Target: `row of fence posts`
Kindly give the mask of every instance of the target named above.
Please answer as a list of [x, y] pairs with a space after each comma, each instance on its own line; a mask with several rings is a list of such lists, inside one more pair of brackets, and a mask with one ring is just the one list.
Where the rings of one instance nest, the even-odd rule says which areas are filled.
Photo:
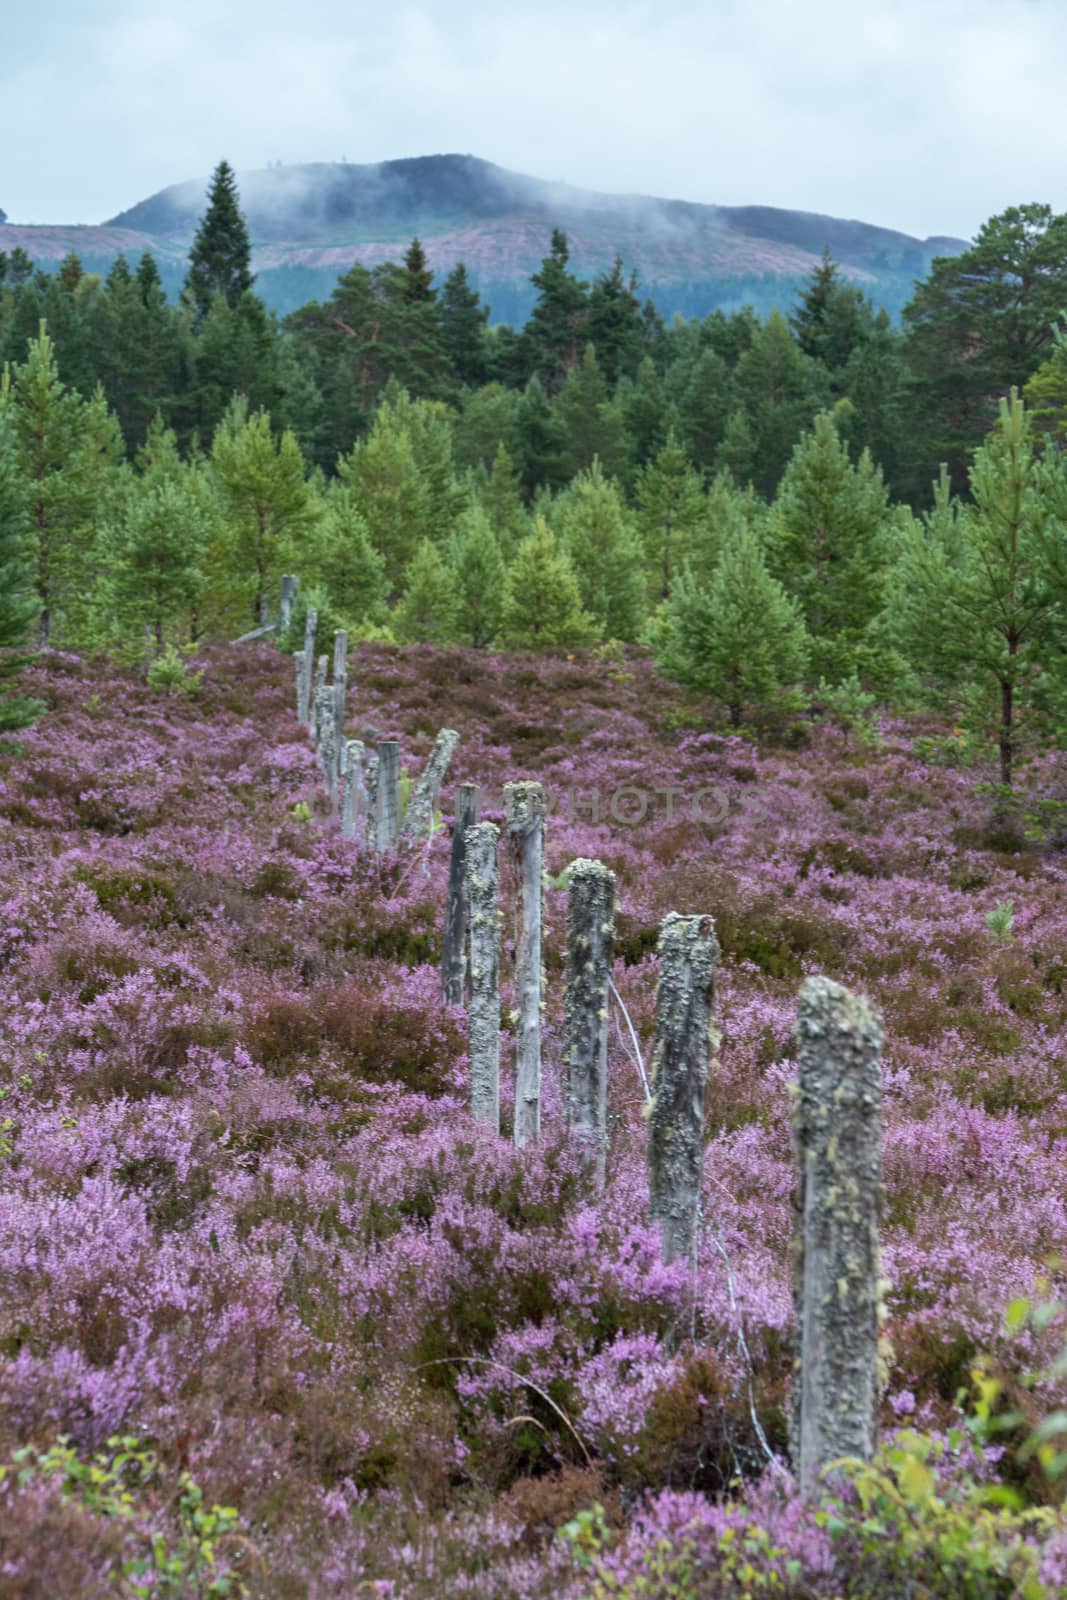
[[[881, 1020], [865, 1000], [824, 976], [803, 983], [798, 1004], [794, 1143], [798, 1172], [794, 1250], [794, 1294], [797, 1328], [790, 1443], [799, 1484], [810, 1495], [827, 1463], [846, 1456], [869, 1459], [874, 1449], [880, 1334], [879, 1218], [881, 1202]], [[659, 928], [654, 1044], [650, 1069], [647, 1155], [651, 1220], [659, 1234], [664, 1262], [697, 1261], [700, 1233], [705, 1111], [719, 947], [711, 916], [669, 914]], [[478, 787], [462, 783], [456, 789], [442, 956], [442, 989], [446, 1004], [467, 1006], [471, 1108], [472, 1117], [499, 1134], [501, 1058], [499, 828], [478, 818]], [[308, 610], [304, 649], [296, 655], [297, 715], [312, 733], [331, 803], [339, 808], [342, 832], [353, 837], [362, 818], [367, 846], [379, 854], [428, 836], [440, 787], [459, 740], [454, 730], [441, 730], [400, 825], [398, 744], [382, 740], [364, 766], [365, 744], [344, 738], [348, 637], [335, 634], [332, 683], [327, 683], [328, 656], [315, 657], [316, 612]], [[616, 875], [598, 860], [578, 859], [568, 868], [562, 1100], [567, 1127], [586, 1153], [599, 1193], [606, 1185], [608, 1145], [607, 1051], [616, 907]], [[539, 1139], [541, 1119], [542, 955], [545, 805], [541, 784], [520, 781], [504, 786], [504, 841], [518, 884], [514, 1030], [514, 1144], [523, 1149]], [[283, 626], [288, 626], [297, 580], [284, 579]]]

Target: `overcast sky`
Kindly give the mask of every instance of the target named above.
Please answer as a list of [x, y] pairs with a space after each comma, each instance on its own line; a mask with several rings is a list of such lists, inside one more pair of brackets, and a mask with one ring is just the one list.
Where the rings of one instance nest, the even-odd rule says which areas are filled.
[[18, 222], [98, 222], [169, 184], [208, 173], [221, 156], [240, 169], [346, 158], [356, 163], [443, 152], [470, 153], [536, 176], [608, 191], [645, 193], [727, 204], [760, 203], [858, 218], [914, 233], [972, 236], [985, 218], [1011, 204], [1037, 199], [1067, 211], [1067, 0], [758, 0], [430, 0], [389, 6], [386, 0], [187, 0], [162, 6], [143, 0], [3, 0], [0, 30], [0, 207]]

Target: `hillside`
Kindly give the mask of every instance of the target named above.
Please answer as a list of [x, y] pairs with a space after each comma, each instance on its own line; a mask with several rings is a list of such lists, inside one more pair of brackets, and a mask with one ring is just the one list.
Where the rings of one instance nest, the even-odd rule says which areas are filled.
[[[913, 727], [887, 721], [875, 751], [826, 726], [782, 750], [677, 726], [678, 699], [636, 651], [619, 662], [361, 646], [350, 661], [348, 726], [399, 740], [404, 770], [416, 772], [442, 723], [462, 736], [442, 805], [452, 815], [453, 782], [540, 778], [557, 796], [547, 838], [544, 1138], [527, 1152], [471, 1122], [464, 1013], [441, 1004], [438, 964], [449, 847], [447, 826], [421, 850], [374, 857], [328, 818], [318, 767], [292, 706], [292, 662], [267, 645], [204, 650], [200, 698], [169, 697], [78, 657], [46, 651], [26, 676], [49, 713], [0, 768], [0, 996], [7, 1040], [0, 1075], [0, 1461], [25, 1440], [67, 1434], [82, 1457], [125, 1432], [153, 1442], [159, 1475], [128, 1477], [135, 1516], [63, 1500], [62, 1478], [34, 1483], [32, 1465], [0, 1484], [0, 1558], [10, 1594], [95, 1598], [154, 1531], [179, 1562], [196, 1558], [175, 1523], [183, 1470], [238, 1521], [218, 1550], [241, 1567], [248, 1590], [175, 1580], [174, 1592], [343, 1600], [357, 1594], [492, 1600], [678, 1595], [676, 1583], [590, 1586], [554, 1529], [598, 1501], [625, 1574], [692, 1523], [710, 1594], [733, 1594], [723, 1528], [743, 1526], [743, 1512], [673, 1491], [714, 1490], [763, 1461], [752, 1418], [782, 1451], [790, 1367], [793, 1023], [801, 975], [820, 970], [868, 992], [886, 1016], [884, 1272], [889, 1368], [881, 1424], [945, 1430], [978, 1350], [1033, 1366], [1037, 1350], [1004, 1345], [1003, 1305], [1032, 1290], [1066, 1236], [1064, 862], [987, 839], [970, 773], [920, 762]], [[657, 925], [670, 910], [713, 914], [723, 951], [706, 1111], [705, 1222], [697, 1264], [663, 1267], [650, 1223], [640, 1079], [616, 1008], [609, 1043], [611, 1144], [606, 1192], [599, 1200], [563, 1132], [560, 1084], [565, 863], [596, 855], [619, 876], [615, 981], [647, 1060], [653, 1033]], [[753, 1492], [757, 1591], [810, 1597], [969, 1593], [944, 1542], [931, 1584], [859, 1582], [895, 1543], [825, 1532], [772, 1473]], [[610, 820], [611, 796], [636, 783], [661, 798], [629, 826]], [[1010, 943], [992, 938], [986, 915], [1005, 899], [1018, 909]], [[507, 985], [513, 929], [509, 910], [500, 962]], [[580, 817], [567, 820], [566, 790], [583, 795]]]
[[[796, 285], [826, 248], [877, 301], [897, 312], [935, 255], [957, 253], [965, 242], [948, 238], [920, 239], [862, 222], [765, 207], [722, 207], [654, 197], [597, 193], [514, 173], [472, 156], [440, 155], [366, 166], [334, 163], [271, 168], [238, 174], [241, 198], [252, 236], [259, 290], [279, 310], [328, 293], [336, 277], [357, 259], [368, 264], [398, 256], [415, 232], [423, 238], [432, 265], [441, 274], [463, 258], [498, 320], [521, 321], [533, 303], [529, 278], [546, 252], [552, 226], [567, 230], [577, 271], [588, 276], [606, 270], [619, 253], [665, 313], [701, 314], [717, 305], [789, 303]], [[0, 228], [0, 250], [19, 244], [42, 263], [58, 261], [69, 247], [96, 263], [112, 259], [116, 251], [153, 248], [174, 274], [187, 249], [204, 205], [206, 178], [169, 187], [129, 208], [99, 228]]]

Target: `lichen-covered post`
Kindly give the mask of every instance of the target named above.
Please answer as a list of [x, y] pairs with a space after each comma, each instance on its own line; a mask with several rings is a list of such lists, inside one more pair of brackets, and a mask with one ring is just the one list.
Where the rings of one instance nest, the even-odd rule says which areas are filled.
[[351, 740], [346, 743], [345, 759], [341, 781], [341, 805], [340, 828], [342, 837], [351, 838], [355, 836], [359, 819], [367, 814], [367, 798], [363, 775], [363, 763], [364, 747], [361, 741]]
[[375, 785], [375, 805], [373, 823], [373, 839], [375, 851], [380, 855], [396, 848], [398, 833], [399, 797], [399, 745], [394, 741], [383, 741], [378, 745]]
[[466, 863], [465, 890], [469, 907], [471, 959], [471, 992], [468, 1015], [472, 1116], [499, 1132], [500, 1030], [499, 962], [499, 909], [497, 843], [500, 830], [488, 821], [469, 827], [464, 838]]
[[304, 692], [305, 719], [309, 725], [313, 708], [312, 695], [312, 674], [315, 657], [315, 643], [317, 627], [317, 611], [313, 608], [309, 608], [306, 614], [305, 627], [304, 660], [305, 685]]
[[606, 1180], [608, 996], [614, 944], [615, 874], [598, 861], [580, 858], [568, 870], [567, 949], [564, 1050], [564, 1096], [566, 1121], [575, 1137], [584, 1145], [595, 1169], [598, 1191], [602, 1191]]
[[327, 687], [328, 657], [323, 653], [318, 659], [313, 686], [310, 713], [310, 731], [313, 745], [317, 748], [319, 733], [318, 719], [322, 710], [328, 708], [332, 718], [332, 691], [328, 700], [324, 700], [321, 691]]
[[520, 876], [521, 911], [520, 932], [516, 966], [516, 1049], [514, 1142], [520, 1149], [538, 1140], [540, 1129], [541, 1068], [542, 936], [542, 883], [544, 852], [545, 810], [543, 787], [534, 781], [504, 785], [505, 825], [511, 852]]
[[307, 683], [304, 651], [300, 650], [294, 653], [294, 659], [296, 686], [296, 704], [298, 721], [304, 724], [309, 722], [308, 706], [306, 701]]
[[424, 769], [410, 796], [402, 830], [405, 840], [417, 842], [429, 835], [440, 788], [459, 740], [459, 734], [448, 728], [439, 731]]
[[715, 968], [720, 954], [712, 917], [671, 913], [661, 923], [658, 944], [660, 974], [656, 998], [656, 1032], [652, 1063], [652, 1103], [648, 1149], [651, 1220], [659, 1228], [664, 1262], [696, 1258], [703, 1153], [704, 1099], [708, 1073]]
[[820, 1470], [842, 1456], [869, 1460], [874, 1450], [879, 1354], [879, 1214], [881, 1195], [881, 1019], [866, 1001], [826, 977], [813, 977], [802, 985], [797, 1023], [798, 1069], [795, 1133], [798, 1172], [795, 1283], [798, 1347], [794, 1373], [792, 1439], [794, 1465], [801, 1491], [808, 1496], [817, 1489]]
[[316, 731], [316, 750], [321, 767], [327, 792], [332, 806], [336, 804], [338, 772], [338, 761], [335, 724], [333, 716], [333, 697], [331, 688], [323, 683], [316, 692], [316, 710], [314, 720]]
[[339, 753], [345, 749], [344, 727], [346, 710], [347, 678], [347, 656], [348, 636], [346, 630], [336, 630], [334, 637], [333, 680], [334, 710], [337, 749]]
[[466, 944], [468, 924], [468, 908], [465, 890], [466, 834], [478, 821], [478, 789], [476, 785], [464, 784], [457, 787], [455, 798], [455, 817], [452, 835], [449, 877], [443, 937], [442, 970], [442, 991], [445, 1004], [459, 1005], [463, 1003], [466, 974]]
[[293, 606], [299, 587], [299, 579], [292, 575], [283, 575], [281, 582], [281, 588], [279, 622], [279, 631], [283, 633], [287, 630], [291, 622]]

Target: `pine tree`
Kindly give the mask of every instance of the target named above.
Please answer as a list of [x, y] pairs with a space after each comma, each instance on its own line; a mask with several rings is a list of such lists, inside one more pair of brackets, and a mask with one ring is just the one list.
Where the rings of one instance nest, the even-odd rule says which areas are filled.
[[312, 523], [315, 510], [306, 480], [304, 462], [294, 436], [287, 431], [275, 440], [269, 415], [263, 410], [249, 416], [245, 402], [237, 397], [214, 435], [211, 463], [233, 539], [233, 556], [241, 579], [247, 583], [253, 620], [258, 621], [265, 598], [274, 592], [285, 569], [297, 560], [300, 539]]
[[585, 330], [587, 338], [594, 346], [608, 385], [613, 390], [620, 377], [632, 377], [637, 371], [646, 342], [646, 331], [637, 294], [637, 274], [632, 272], [629, 281], [624, 280], [622, 259], [617, 256], [609, 273], [601, 275], [594, 281], [589, 298]]
[[461, 517], [448, 546], [448, 559], [455, 581], [459, 601], [458, 618], [458, 634], [465, 642], [477, 648], [491, 644], [497, 636], [503, 609], [506, 578], [506, 567], [499, 543], [486, 513], [480, 506], [474, 506]]
[[523, 488], [530, 497], [541, 484], [553, 489], [566, 482], [569, 476], [562, 423], [548, 399], [540, 380], [535, 375], [528, 382], [519, 403], [516, 415]]
[[208, 207], [198, 227], [190, 254], [185, 292], [195, 309], [198, 322], [207, 316], [213, 297], [222, 296], [232, 308], [252, 286], [254, 279], [250, 269], [251, 248], [247, 228], [239, 206], [235, 173], [226, 161], [221, 161], [214, 171], [208, 194]]
[[[934, 514], [906, 534], [903, 552], [892, 576], [887, 614], [891, 633], [912, 662], [939, 683], [955, 690], [975, 731], [995, 738], [1001, 785], [1010, 790], [1015, 779], [1021, 738], [1020, 721], [1033, 712], [1040, 698], [1042, 669], [1059, 648], [1067, 618], [1067, 608], [1052, 579], [1049, 558], [1050, 543], [1062, 550], [1067, 534], [1067, 522], [1049, 527], [1056, 505], [1035, 453], [1030, 420], [1015, 389], [1002, 404], [996, 425], [975, 456], [969, 477], [973, 504], [953, 513], [947, 500], [948, 478], [943, 476]], [[1057, 461], [1046, 468], [1060, 477], [1063, 469]], [[1067, 495], [1059, 500], [1067, 511]]]
[[475, 483], [475, 492], [478, 502], [486, 513], [495, 536], [505, 557], [510, 559], [518, 543], [530, 531], [521, 496], [521, 480], [506, 446], [501, 442], [496, 449], [491, 470], [484, 481]]
[[641, 362], [633, 385], [628, 390], [622, 404], [622, 413], [629, 438], [631, 459], [637, 467], [642, 467], [648, 462], [664, 442], [669, 424], [666, 402], [661, 382], [654, 363], [647, 355]]
[[[714, 466], [717, 451], [723, 440], [730, 411], [731, 380], [729, 369], [724, 359], [714, 348], [701, 349], [692, 367], [679, 400], [680, 426], [692, 460], [697, 467], [706, 471]], [[742, 476], [747, 477], [750, 463]]]
[[848, 676], [856, 668], [855, 650], [881, 606], [889, 520], [888, 496], [882, 477], [865, 452], [854, 466], [837, 432], [834, 413], [822, 412], [795, 448], [775, 502], [772, 565], [790, 593], [797, 598], [814, 641], [817, 672], [834, 680]]
[[567, 375], [578, 363], [588, 308], [588, 285], [569, 272], [569, 248], [566, 235], [557, 228], [552, 232], [550, 253], [530, 280], [539, 291], [539, 296], [524, 330], [524, 339], [529, 352], [532, 371], [540, 380], [549, 396], [557, 392]]
[[797, 439], [829, 397], [829, 381], [825, 369], [801, 351], [780, 311], [774, 310], [757, 333], [750, 348], [740, 358], [733, 374], [736, 400], [748, 419], [756, 444], [750, 473], [756, 488], [768, 498], [773, 495]]
[[44, 709], [42, 704], [18, 693], [13, 684], [31, 658], [23, 650], [34, 631], [40, 606], [33, 586], [26, 513], [27, 487], [22, 474], [9, 375], [5, 372], [0, 379], [0, 653], [0, 681], [8, 690], [0, 699], [0, 731], [7, 733], [29, 726]]
[[441, 329], [444, 348], [452, 375], [459, 384], [475, 388], [487, 381], [486, 329], [490, 312], [488, 307], [482, 305], [479, 295], [469, 281], [466, 265], [460, 261], [446, 278], [441, 297]]
[[669, 594], [673, 577], [683, 562], [691, 558], [698, 533], [707, 515], [707, 506], [698, 475], [691, 466], [672, 429], [657, 455], [639, 472], [636, 485], [637, 525], [642, 540], [651, 589], [662, 599]]
[[804, 676], [809, 647], [799, 607], [767, 570], [757, 537], [744, 527], [726, 545], [709, 583], [701, 586], [686, 569], [672, 590], [657, 653], [661, 668], [681, 682], [709, 694], [726, 706], [732, 726], [740, 725], [746, 712], [769, 707]]
[[635, 640], [645, 615], [645, 593], [640, 545], [618, 487], [606, 477], [596, 457], [590, 469], [579, 474], [554, 508], [553, 523], [577, 576], [583, 607], [595, 624], [600, 639]]
[[580, 365], [570, 371], [554, 403], [554, 411], [563, 442], [563, 456], [569, 476], [592, 467], [594, 459], [599, 458], [609, 472], [620, 472], [625, 468], [627, 455], [625, 425], [619, 410], [612, 402], [592, 344], [587, 344]]
[[340, 479], [351, 488], [353, 502], [368, 527], [373, 544], [383, 556], [390, 595], [395, 595], [400, 589], [405, 571], [421, 540], [431, 534], [433, 521], [433, 502], [430, 488], [417, 462], [410, 433], [401, 424], [392, 408], [384, 407], [377, 413], [369, 435], [354, 446], [351, 452], [337, 463]]
[[443, 647], [456, 641], [459, 625], [460, 600], [454, 575], [438, 546], [431, 539], [422, 539], [405, 571], [403, 595], [395, 613], [395, 629], [398, 639], [407, 643], [426, 643]]
[[322, 575], [334, 604], [349, 624], [383, 624], [388, 618], [386, 567], [385, 559], [374, 547], [366, 521], [358, 509], [352, 491], [335, 485], [326, 498], [319, 534]]
[[162, 653], [169, 634], [180, 633], [188, 638], [190, 621], [199, 608], [205, 583], [203, 564], [208, 542], [208, 530], [200, 503], [184, 473], [154, 481], [145, 479], [123, 506], [123, 522], [111, 532], [111, 583], [119, 620], [126, 635], [149, 631], [157, 654]]
[[578, 647], [592, 642], [595, 630], [591, 621], [582, 610], [578, 581], [570, 562], [545, 522], [539, 517], [532, 533], [520, 543], [508, 572], [501, 623], [501, 642], [508, 647], [522, 649], [544, 649]]

